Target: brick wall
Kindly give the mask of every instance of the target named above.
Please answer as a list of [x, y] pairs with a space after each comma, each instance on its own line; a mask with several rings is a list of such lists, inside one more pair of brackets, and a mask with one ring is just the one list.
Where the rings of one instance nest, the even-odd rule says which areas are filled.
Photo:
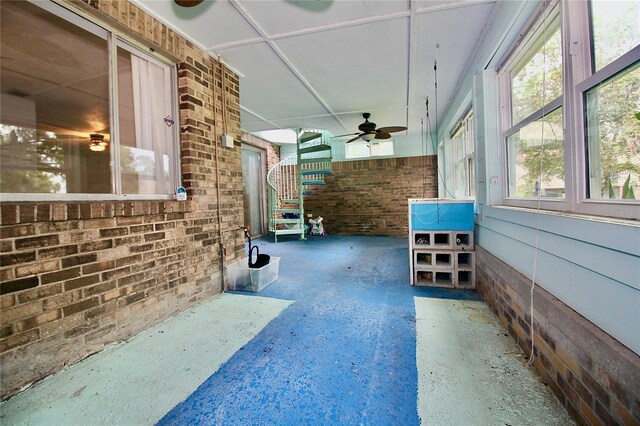
[[311, 195], [305, 196], [304, 203], [305, 214], [311, 213], [314, 217], [322, 216], [324, 228], [328, 234], [359, 235], [407, 236], [407, 198], [437, 197], [436, 156], [398, 158], [337, 162], [333, 163], [333, 173], [325, 177], [326, 186], [319, 185], [307, 187], [313, 191]]
[[[129, 2], [87, 0], [73, 3], [116, 28], [126, 31], [147, 45], [178, 59], [180, 110], [180, 135], [182, 178], [189, 196], [187, 202], [166, 201], [5, 203], [0, 206], [0, 327], [1, 397], [6, 398], [24, 386], [81, 359], [111, 343], [123, 340], [221, 291], [221, 252], [226, 261], [233, 261], [244, 254], [244, 238], [239, 228], [243, 223], [241, 148], [221, 148], [220, 137], [224, 131], [222, 111], [226, 107], [227, 133], [240, 141], [239, 78], [206, 54]], [[222, 104], [222, 72], [226, 80], [226, 105]]]
[[[534, 295], [534, 342], [535, 366], [544, 381], [579, 425], [640, 425], [640, 357], [543, 289], [537, 286]], [[529, 355], [531, 343], [530, 322], [530, 291], [531, 281], [481, 247], [476, 245], [477, 287], [501, 321], [525, 352]]]

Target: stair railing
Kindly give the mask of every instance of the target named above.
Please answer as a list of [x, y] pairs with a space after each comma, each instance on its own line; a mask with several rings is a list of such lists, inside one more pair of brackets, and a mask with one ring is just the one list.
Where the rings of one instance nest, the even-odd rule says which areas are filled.
[[267, 180], [269, 192], [269, 230], [273, 233], [276, 229], [276, 210], [283, 208], [284, 200], [298, 199], [298, 190], [297, 155], [293, 154], [278, 163], [267, 173]]

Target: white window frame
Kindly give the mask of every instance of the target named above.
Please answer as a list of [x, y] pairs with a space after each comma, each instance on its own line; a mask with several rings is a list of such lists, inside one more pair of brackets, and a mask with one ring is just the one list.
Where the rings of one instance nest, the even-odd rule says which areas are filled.
[[589, 180], [587, 174], [588, 167], [586, 153], [586, 147], [587, 141], [585, 131], [584, 101], [586, 92], [629, 67], [640, 61], [640, 44], [634, 48], [596, 72], [592, 73], [591, 32], [589, 17], [589, 2], [568, 2], [567, 9], [571, 18], [571, 40], [577, 42], [580, 48], [575, 55], [571, 56], [571, 62], [572, 78], [575, 84], [572, 88], [573, 92], [572, 106], [573, 110], [572, 116], [574, 136], [572, 140], [575, 153], [575, 192], [576, 196], [574, 208], [575, 213], [640, 220], [640, 200], [600, 199], [594, 199], [588, 198], [588, 190]]
[[[508, 196], [508, 165], [506, 131], [510, 127], [510, 90], [509, 67], [521, 56], [527, 53], [544, 18], [544, 6], [554, 2], [546, 2], [541, 5], [521, 33], [527, 34], [516, 43], [497, 70], [500, 124], [499, 151], [502, 158], [501, 165], [503, 171], [502, 186], [502, 204], [509, 206], [544, 209], [570, 213], [609, 217], [619, 219], [640, 219], [640, 200], [603, 199], [588, 199], [588, 187], [585, 127], [584, 99], [586, 92], [632, 65], [640, 61], [640, 44], [597, 72], [592, 72], [591, 35], [589, 7], [589, 1], [560, 1], [560, 12], [563, 70], [563, 93], [561, 97], [547, 104], [544, 108], [544, 115], [559, 107], [563, 108], [565, 193], [564, 201], [544, 197], [529, 199], [516, 198]], [[518, 128], [527, 124], [540, 118], [543, 112], [539, 110], [520, 122]]]
[[175, 63], [175, 58], [170, 58], [162, 55], [112, 27], [102, 22], [97, 22], [94, 17], [78, 8], [58, 1], [47, 2], [27, 0], [31, 3], [89, 32], [107, 40], [109, 52], [110, 67], [109, 72], [111, 148], [112, 174], [112, 192], [107, 194], [75, 193], [58, 193], [54, 194], [38, 193], [0, 193], [0, 202], [45, 201], [108, 201], [131, 200], [168, 200], [175, 199], [175, 193], [169, 194], [123, 194], [121, 190], [121, 170], [119, 152], [118, 113], [118, 96], [117, 73], [113, 73], [117, 68], [117, 47], [119, 46], [131, 51], [147, 60], [163, 66], [169, 66], [171, 73], [172, 116], [174, 120], [173, 128], [174, 158], [170, 163], [175, 179], [174, 185], [176, 189], [181, 183], [180, 149], [177, 74]]
[[[345, 159], [352, 160], [359, 160], [373, 158], [389, 158], [395, 156], [395, 145], [393, 139], [383, 140], [374, 140], [368, 141], [360, 140], [349, 143], [345, 143]], [[372, 154], [371, 145], [377, 143], [391, 143], [392, 153], [390, 154], [382, 155]], [[369, 154], [360, 156], [348, 155], [349, 150], [349, 146], [362, 146], [366, 144], [368, 153]]]
[[[510, 51], [510, 56], [499, 69], [498, 78], [500, 97], [500, 150], [502, 161], [503, 178], [502, 183], [502, 204], [509, 206], [569, 211], [571, 207], [572, 192], [571, 183], [571, 173], [567, 172], [571, 164], [571, 151], [567, 146], [567, 111], [564, 100], [568, 97], [568, 80], [564, 66], [567, 62], [568, 51], [565, 47], [565, 40], [567, 40], [565, 20], [567, 15], [564, 11], [565, 2], [551, 1], [541, 5], [526, 26], [526, 34], [519, 44]], [[531, 197], [527, 198], [513, 197], [509, 195], [509, 158], [507, 137], [523, 127], [542, 118], [560, 107], [563, 109], [564, 149], [564, 166], [565, 196], [562, 200], [549, 197]], [[557, 18], [560, 14], [560, 31], [562, 50], [563, 74], [563, 93], [558, 98], [546, 101], [544, 106], [514, 125], [511, 124], [511, 83], [510, 72], [531, 50], [546, 30], [545, 25]]]
[[[449, 139], [451, 146], [451, 159], [450, 163], [452, 168], [451, 181], [452, 189], [456, 198], [460, 197], [469, 198], [475, 198], [475, 182], [471, 180], [470, 171], [470, 162], [475, 162], [475, 123], [473, 110], [473, 106], [469, 105], [464, 111], [449, 132]], [[457, 179], [456, 168], [459, 163], [464, 163], [465, 194], [456, 194], [456, 189], [458, 185]], [[455, 146], [453, 146], [453, 141], [455, 136], [458, 132], [462, 132], [462, 138], [464, 154], [456, 164], [454, 156]], [[467, 151], [470, 144], [473, 148], [471, 151]]]

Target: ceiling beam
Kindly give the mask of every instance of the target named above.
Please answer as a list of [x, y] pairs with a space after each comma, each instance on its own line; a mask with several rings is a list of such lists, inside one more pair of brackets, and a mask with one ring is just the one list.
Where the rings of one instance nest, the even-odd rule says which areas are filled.
[[230, 3], [240, 14], [254, 29], [260, 36], [264, 38], [267, 43], [280, 59], [325, 109], [344, 129], [346, 131], [348, 131], [347, 127], [333, 111], [326, 102], [315, 89], [296, 68], [276, 44], [266, 33], [255, 20], [251, 17], [238, 0], [230, 0]]
[[[419, 15], [444, 11], [490, 3], [494, 3], [498, 0], [476, 0], [474, 1], [463, 1], [419, 8], [412, 0], [410, 10], [383, 15], [361, 18], [339, 22], [326, 25], [311, 27], [293, 31], [268, 35], [263, 31], [258, 31], [261, 37], [256, 37], [244, 40], [230, 42], [208, 47], [207, 50], [214, 51], [257, 44], [264, 42], [290, 38], [340, 29], [404, 18]], [[238, 0], [230, 0], [231, 4], [235, 6], [239, 6]], [[252, 26], [254, 21], [248, 21]], [[239, 11], [244, 18], [245, 15]]]
[[259, 119], [260, 120], [273, 126], [277, 129], [280, 129], [281, 127], [271, 121], [267, 119], [247, 108], [241, 105], [240, 104], [240, 109], [245, 112]]
[[412, 80], [414, 73], [413, 69], [415, 61], [411, 59], [415, 57], [417, 42], [416, 44], [417, 33], [415, 20], [417, 5], [417, 0], [410, 0], [410, 11], [409, 20], [408, 37], [409, 41], [407, 55], [407, 72], [406, 95], [406, 101], [407, 105], [406, 114], [406, 127], [409, 128], [409, 105], [412, 105], [413, 92], [412, 87]]

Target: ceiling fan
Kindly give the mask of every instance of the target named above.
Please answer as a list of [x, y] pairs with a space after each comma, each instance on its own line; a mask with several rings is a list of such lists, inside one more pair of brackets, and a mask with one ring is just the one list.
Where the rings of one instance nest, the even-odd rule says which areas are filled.
[[184, 7], [192, 7], [196, 6], [202, 2], [204, 0], [174, 0], [177, 5]]
[[357, 127], [361, 132], [334, 136], [334, 138], [357, 135], [355, 137], [345, 142], [349, 143], [361, 138], [366, 141], [370, 141], [374, 139], [387, 139], [391, 138], [391, 133], [403, 131], [407, 130], [407, 127], [401, 126], [391, 126], [381, 127], [376, 129], [376, 124], [367, 119], [372, 115], [369, 113], [363, 113], [362, 116], [366, 120]]

